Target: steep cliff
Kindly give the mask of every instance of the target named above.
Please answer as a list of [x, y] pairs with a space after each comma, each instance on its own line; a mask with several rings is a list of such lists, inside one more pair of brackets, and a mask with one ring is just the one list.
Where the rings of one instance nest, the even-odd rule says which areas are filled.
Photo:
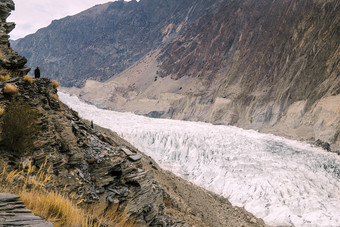
[[[56, 94], [56, 87], [47, 79], [39, 79], [31, 83], [21, 78], [17, 77], [0, 84], [0, 104], [6, 111], [14, 99], [22, 98], [25, 103], [29, 104], [38, 115], [38, 124], [41, 128], [34, 141], [34, 147], [32, 151], [27, 150], [20, 153], [15, 152], [1, 140], [1, 157], [2, 161], [9, 164], [7, 168], [16, 169], [20, 163], [20, 159], [24, 160], [32, 160], [32, 164], [38, 168], [47, 160], [47, 165], [51, 167], [52, 181], [47, 188], [59, 191], [64, 191], [69, 195], [73, 194], [73, 198], [77, 201], [84, 199], [86, 203], [101, 201], [106, 205], [118, 204], [120, 212], [125, 209], [131, 218], [135, 218], [140, 225], [151, 224], [161, 212], [163, 201], [162, 189], [154, 181], [150, 171], [145, 171], [141, 163], [141, 156], [137, 154], [135, 148], [128, 148], [106, 137], [97, 131], [84, 124], [77, 114], [59, 101]], [[14, 96], [6, 93], [4, 88], [5, 84], [15, 85], [18, 89], [18, 93]], [[126, 153], [127, 149], [132, 154]], [[5, 135], [1, 133], [1, 138]]]
[[48, 27], [40, 29], [37, 33], [13, 42], [13, 47], [21, 54], [27, 57], [30, 63], [31, 67], [40, 66], [44, 75], [59, 81], [65, 86], [82, 86], [87, 78], [100, 81], [104, 81], [120, 73], [131, 66], [149, 52], [177, 36], [188, 23], [201, 15], [203, 11], [208, 10], [213, 0], [186, 1], [174, 0], [142, 0], [138, 2], [134, 1], [127, 2], [118, 1], [96, 6], [77, 15], [54, 21]]
[[[340, 17], [339, 13], [340, 5], [338, 1], [293, 1], [231, 1], [225, 4], [218, 13], [211, 16], [202, 18], [183, 35], [163, 50], [160, 59], [161, 77], [171, 76], [175, 80], [184, 76], [193, 77], [201, 77], [206, 90], [193, 102], [199, 104], [211, 104], [209, 114], [200, 119], [220, 123], [235, 124], [243, 127], [256, 129], [285, 131], [287, 135], [296, 133], [305, 137], [315, 137], [339, 145], [339, 132], [340, 84], [339, 25]], [[189, 109], [187, 113], [177, 113], [185, 117], [200, 116], [202, 111]], [[185, 101], [181, 103], [183, 108], [190, 104]], [[182, 59], [177, 62], [173, 59]]]
[[11, 0], [3, 0], [0, 4], [0, 74], [6, 74], [7, 70], [15, 71], [20, 74], [27, 73], [30, 69], [24, 66], [27, 62], [26, 58], [19, 55], [10, 47], [9, 37], [8, 33], [9, 33], [15, 28], [15, 23], [11, 22], [7, 22], [6, 20], [12, 10], [14, 10], [14, 2]]
[[277, 134], [297, 139], [311, 141], [319, 139], [332, 144], [332, 150], [340, 150], [340, 94], [340, 56], [339, 1], [332, 0], [322, 1], [300, 1], [294, 0], [280, 1], [260, 0], [262, 1], [249, 0], [245, 1], [224, 1], [217, 10], [206, 13], [192, 24], [176, 38], [163, 48], [152, 52], [133, 68], [109, 82], [102, 84], [89, 80], [81, 91], [74, 91], [84, 99], [97, 105], [123, 111], [131, 111], [152, 116], [212, 122], [219, 124], [230, 124]]

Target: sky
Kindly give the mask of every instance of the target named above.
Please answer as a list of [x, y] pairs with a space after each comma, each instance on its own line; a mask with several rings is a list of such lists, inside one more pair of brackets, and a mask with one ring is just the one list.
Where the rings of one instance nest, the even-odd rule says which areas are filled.
[[10, 16], [7, 18], [7, 22], [16, 22], [16, 28], [9, 34], [11, 39], [15, 40], [21, 38], [29, 34], [34, 33], [39, 29], [47, 26], [55, 19], [59, 19], [70, 15], [74, 15], [95, 5], [104, 3], [109, 2], [115, 0], [13, 0], [15, 4], [15, 11], [12, 11]]

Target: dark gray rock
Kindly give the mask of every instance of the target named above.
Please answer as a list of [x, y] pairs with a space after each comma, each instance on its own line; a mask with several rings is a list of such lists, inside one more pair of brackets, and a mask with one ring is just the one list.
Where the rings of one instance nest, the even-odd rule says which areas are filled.
[[136, 154], [134, 155], [129, 156], [129, 159], [135, 162], [140, 160], [142, 157], [140, 155]]
[[121, 149], [126, 155], [131, 156], [129, 155], [133, 155], [136, 153], [131, 152], [128, 148], [124, 147], [121, 148]]
[[147, 114], [146, 115], [147, 117], [156, 118], [161, 118], [162, 116], [165, 112], [163, 111], [152, 111]]
[[0, 74], [7, 70], [12, 70], [17, 71], [19, 75], [23, 75], [27, 73], [30, 69], [24, 66], [27, 62], [26, 58], [19, 55], [10, 47], [9, 38], [9, 34], [14, 28], [16, 23], [10, 22], [6, 22], [6, 20], [12, 10], [14, 10], [14, 2], [11, 0], [2, 0], [0, 4]]
[[20, 196], [12, 194], [4, 193], [0, 193], [0, 200], [1, 204], [0, 213], [0, 226], [23, 226], [30, 227], [28, 226], [40, 227], [53, 227], [53, 224], [42, 219], [38, 216], [34, 215], [30, 210], [25, 208], [22, 201], [18, 201]]
[[322, 148], [328, 152], [331, 152], [331, 148], [329, 143], [322, 141], [319, 139], [315, 141], [314, 144], [315, 145]]
[[11, 0], [2, 0], [0, 3], [0, 19], [2, 20], [6, 20], [9, 15], [10, 11], [14, 10], [15, 9], [14, 2]]
[[20, 198], [20, 196], [12, 194], [6, 193], [0, 193], [0, 202], [4, 202], [15, 201]]

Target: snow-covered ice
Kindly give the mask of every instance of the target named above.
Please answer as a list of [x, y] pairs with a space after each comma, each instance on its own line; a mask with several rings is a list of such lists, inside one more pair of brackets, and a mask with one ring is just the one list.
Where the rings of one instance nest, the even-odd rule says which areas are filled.
[[100, 109], [82, 102], [77, 97], [59, 92], [62, 101], [78, 112], [81, 117], [91, 120], [96, 124], [115, 131], [139, 149], [157, 161], [161, 166], [194, 183], [228, 198], [235, 205], [243, 207], [258, 217], [262, 218], [268, 224], [276, 226], [340, 226], [340, 158], [335, 154], [327, 152], [304, 143], [286, 139], [268, 134], [264, 134], [249, 130], [245, 130], [234, 127], [197, 122], [193, 122], [163, 119], [153, 119], [129, 113], [122, 113]]

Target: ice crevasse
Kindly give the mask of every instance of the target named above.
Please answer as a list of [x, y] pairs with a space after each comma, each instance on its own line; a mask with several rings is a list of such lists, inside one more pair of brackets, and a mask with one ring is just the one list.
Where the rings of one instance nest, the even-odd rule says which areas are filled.
[[197, 122], [193, 122], [163, 119], [154, 119], [136, 115], [131, 113], [121, 113], [113, 111], [100, 109], [82, 102], [76, 97], [60, 92], [59, 95], [62, 101], [78, 112], [81, 117], [91, 120], [96, 124], [114, 131], [130, 142], [140, 150], [149, 155], [163, 167], [194, 183], [229, 199], [232, 204], [243, 207], [254, 215], [263, 219], [267, 224], [275, 226], [340, 226], [340, 157], [335, 154], [313, 147], [308, 144], [254, 131], [241, 129], [234, 127]]

